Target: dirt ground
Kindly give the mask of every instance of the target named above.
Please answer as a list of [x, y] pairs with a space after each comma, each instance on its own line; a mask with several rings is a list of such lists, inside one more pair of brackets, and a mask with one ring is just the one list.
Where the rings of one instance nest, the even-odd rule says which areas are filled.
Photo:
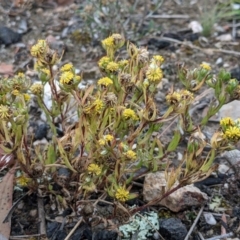
[[[29, 53], [30, 47], [39, 39], [48, 39], [54, 49], [63, 54], [62, 62], [72, 62], [83, 75], [85, 85], [90, 84], [101, 76], [97, 66], [97, 62], [103, 54], [100, 40], [114, 32], [123, 33], [126, 39], [142, 47], [147, 47], [151, 54], [160, 54], [166, 59], [163, 66], [164, 76], [163, 84], [156, 96], [160, 109], [167, 93], [172, 85], [176, 89], [182, 87], [176, 75], [179, 64], [183, 64], [192, 69], [204, 62], [211, 64], [213, 73], [218, 73], [221, 68], [231, 71], [235, 70], [235, 77], [239, 75], [240, 43], [238, 36], [238, 27], [235, 28], [231, 19], [217, 18], [210, 35], [206, 37], [197, 31], [198, 26], [189, 26], [189, 24], [200, 23], [203, 18], [207, 16], [206, 12], [213, 14], [212, 10], [218, 1], [211, 0], [207, 1], [201, 0], [164, 0], [157, 10], [153, 12], [156, 1], [120, 1], [119, 9], [112, 9], [107, 17], [100, 13], [101, 23], [95, 22], [90, 26], [86, 4], [91, 1], [78, 0], [74, 1], [32, 1], [15, 1], [15, 5], [12, 1], [0, 0], [0, 27], [4, 26], [21, 33], [21, 40], [8, 46], [0, 45], [0, 75], [5, 76], [11, 76], [15, 73], [22, 71], [29, 74], [35, 63]], [[36, 209], [39, 203], [36, 194], [24, 200], [24, 204], [18, 207], [12, 218], [12, 229], [11, 236], [21, 235], [34, 237], [30, 239], [39, 239], [38, 232], [37, 214]], [[239, 204], [239, 177], [237, 176], [230, 183], [236, 187], [230, 191], [236, 196], [233, 200], [226, 197], [226, 204], [230, 205], [232, 210], [237, 211]], [[205, 239], [221, 233], [221, 225], [214, 227], [208, 226], [202, 218], [198, 227], [205, 234]], [[175, 215], [181, 219], [189, 229], [193, 222], [190, 215], [197, 215], [197, 208]], [[49, 216], [53, 218], [48, 220], [53, 223], [48, 229], [61, 231], [62, 219], [58, 221], [56, 217], [51, 215], [49, 210]], [[236, 219], [231, 218], [232, 224], [231, 231], [235, 231], [239, 237], [239, 212]], [[220, 186], [215, 187], [206, 187], [205, 191], [219, 193]], [[28, 190], [21, 192], [14, 192], [15, 201], [24, 195]], [[49, 239], [66, 239], [63, 231], [61, 235]], [[206, 128], [211, 131], [217, 127], [216, 122]], [[137, 2], [136, 9], [130, 14], [128, 10]], [[201, 110], [196, 117], [202, 116]], [[195, 235], [191, 239], [200, 239]], [[74, 227], [71, 223], [68, 230]], [[48, 202], [42, 205], [52, 205]], [[78, 237], [70, 239], [85, 239]], [[236, 31], [235, 37], [231, 34]], [[111, 3], [113, 1], [101, 1]], [[119, 17], [113, 14], [119, 13]], [[112, 20], [112, 24], [106, 23]], [[87, 226], [84, 231], [88, 231]]]

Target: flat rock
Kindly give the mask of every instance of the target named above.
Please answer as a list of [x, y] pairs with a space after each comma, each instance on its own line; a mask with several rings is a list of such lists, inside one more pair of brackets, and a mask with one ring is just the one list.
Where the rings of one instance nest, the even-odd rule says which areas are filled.
[[[158, 205], [162, 205], [168, 208], [172, 211], [174, 212], [178, 212], [193, 206], [195, 207], [200, 206], [208, 199], [207, 195], [199, 190], [198, 188], [193, 185], [188, 185], [186, 186], [181, 188], [171, 194], [160, 202], [159, 201]], [[157, 172], [155, 173], [150, 173], [145, 176], [145, 179], [143, 189], [143, 195], [145, 202], [149, 202], [158, 197], [161, 197], [163, 193], [163, 190], [166, 186], [165, 173], [163, 172]], [[176, 182], [174, 186], [176, 186], [178, 182]]]

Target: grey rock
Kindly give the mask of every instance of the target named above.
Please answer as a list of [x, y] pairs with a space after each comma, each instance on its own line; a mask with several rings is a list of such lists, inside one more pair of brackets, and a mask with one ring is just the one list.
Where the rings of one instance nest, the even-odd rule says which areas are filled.
[[4, 44], [4, 45], [8, 46], [14, 43], [21, 41], [21, 34], [18, 33], [7, 27], [2, 26], [1, 28], [0, 26], [0, 44]]
[[173, 240], [184, 240], [184, 239], [187, 234], [187, 230], [185, 226], [179, 219], [174, 218], [171, 218], [167, 219], [162, 219], [159, 221], [160, 229], [159, 227], [159, 232], [163, 237], [164, 239]]

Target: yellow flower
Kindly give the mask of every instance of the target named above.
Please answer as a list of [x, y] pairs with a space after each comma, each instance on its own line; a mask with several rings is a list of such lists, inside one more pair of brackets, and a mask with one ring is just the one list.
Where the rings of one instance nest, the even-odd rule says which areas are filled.
[[71, 71], [65, 71], [67, 72], [63, 72], [60, 77], [60, 83], [63, 84], [70, 84], [73, 79], [74, 75]]
[[107, 87], [108, 85], [112, 85], [113, 83], [113, 82], [110, 78], [106, 77], [102, 78], [101, 77], [98, 81], [98, 85], [101, 85]]
[[146, 74], [147, 78], [150, 82], [160, 82], [162, 80], [163, 76], [162, 70], [160, 68], [156, 67], [151, 68], [151, 67], [147, 70]]
[[89, 173], [94, 173], [92, 174], [100, 175], [102, 170], [101, 167], [96, 164], [90, 164], [87, 169]]
[[127, 190], [123, 187], [119, 187], [116, 192], [115, 197], [116, 199], [122, 202], [124, 202], [128, 200], [129, 198], [129, 191]]
[[210, 71], [211, 70], [211, 66], [208, 64], [203, 62], [200, 66], [201, 67], [206, 70]]
[[98, 63], [99, 67], [104, 69], [111, 60], [109, 57], [105, 56], [101, 58]]
[[107, 38], [103, 40], [102, 39], [102, 44], [105, 49], [109, 48], [113, 48], [114, 46], [114, 38], [111, 36]]
[[96, 112], [100, 112], [102, 109], [104, 105], [102, 100], [100, 99], [96, 99], [93, 103], [94, 108]]
[[14, 89], [16, 90], [14, 90], [10, 93], [15, 96], [18, 96], [20, 94], [18, 90]]
[[42, 54], [43, 54], [47, 47], [47, 44], [45, 40], [38, 40], [38, 43], [32, 46], [30, 52], [33, 57], [36, 57]]
[[98, 141], [99, 145], [104, 146], [106, 144], [106, 140], [105, 139], [101, 139], [99, 140]]
[[70, 71], [73, 69], [73, 65], [70, 63], [66, 63], [68, 64], [63, 65], [60, 70], [61, 72]]
[[192, 93], [187, 90], [181, 90], [180, 93], [182, 99], [185, 100], [193, 100], [194, 98], [194, 97], [193, 93]]
[[81, 76], [77, 75], [76, 77], [75, 75], [75, 80], [78, 82], [82, 81], [81, 80]]
[[111, 142], [114, 138], [112, 135], [108, 134], [109, 135], [105, 135], [104, 138], [106, 141]]
[[131, 160], [135, 160], [137, 157], [136, 153], [134, 151], [130, 150], [128, 150], [125, 154], [127, 158]]
[[21, 176], [17, 178], [17, 184], [24, 187], [27, 186], [30, 181], [30, 179], [26, 177], [22, 176]]
[[118, 70], [119, 69], [119, 65], [115, 62], [111, 61], [113, 62], [109, 62], [106, 67], [106, 69], [112, 72], [114, 72]]
[[171, 93], [166, 96], [166, 101], [170, 104], [178, 104], [181, 99], [181, 95], [177, 92], [172, 92], [174, 93]]
[[234, 123], [233, 119], [229, 117], [226, 117], [220, 120], [220, 125], [223, 127], [233, 126], [234, 124]]
[[34, 83], [30, 88], [30, 90], [33, 94], [38, 95], [42, 94], [43, 90], [43, 85], [39, 83]]
[[157, 62], [161, 64], [164, 62], [164, 58], [160, 55], [157, 55], [153, 56], [153, 59]]
[[0, 107], [0, 119], [5, 120], [9, 118], [10, 116], [10, 109], [6, 106], [1, 104]]
[[41, 71], [47, 75], [50, 76], [50, 70], [46, 68], [42, 68]]
[[131, 109], [125, 109], [123, 112], [123, 117], [126, 119], [138, 120], [138, 117], [135, 112]]
[[230, 126], [229, 129], [228, 127], [224, 133], [224, 137], [230, 140], [235, 140], [233, 141], [238, 140], [240, 139], [240, 129], [238, 127], [234, 126]]
[[17, 74], [18, 79], [19, 78], [24, 78], [25, 77], [24, 73], [20, 72]]
[[27, 103], [29, 101], [31, 97], [30, 96], [29, 94], [23, 94], [24, 99]]

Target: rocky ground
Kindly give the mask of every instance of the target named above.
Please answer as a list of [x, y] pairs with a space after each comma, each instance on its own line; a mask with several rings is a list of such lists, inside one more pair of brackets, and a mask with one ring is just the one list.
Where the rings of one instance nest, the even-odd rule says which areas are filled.
[[[164, 74], [163, 85], [159, 87], [156, 97], [160, 109], [164, 108], [163, 104], [166, 94], [172, 85], [176, 88], [182, 87], [176, 75], [178, 66], [183, 63], [190, 68], [195, 68], [205, 61], [211, 65], [213, 73], [218, 73], [221, 68], [229, 70], [233, 76], [240, 81], [240, 70], [239, 66], [240, 50], [237, 22], [230, 19], [217, 18], [209, 36], [203, 36], [200, 22], [205, 18], [214, 14], [213, 6], [222, 1], [184, 0], [177, 0], [159, 1], [156, 9], [157, 1], [121, 1], [113, 8], [103, 7], [100, 12], [85, 6], [89, 2], [99, 2], [78, 0], [74, 1], [11, 1], [1, 0], [0, 7], [0, 75], [7, 77], [19, 72], [24, 72], [34, 80], [37, 76], [33, 72], [34, 61], [29, 53], [30, 47], [39, 39], [46, 39], [51, 43], [51, 47], [57, 50], [62, 57], [62, 63], [71, 61], [83, 76], [83, 87], [95, 81], [101, 76], [96, 63], [104, 53], [99, 41], [112, 32], [122, 33], [127, 39], [142, 47], [147, 47], [151, 54], [161, 54], [166, 59], [163, 66]], [[156, 212], [160, 221], [154, 225], [154, 216], [148, 216], [147, 212], [139, 212], [139, 221], [144, 218], [146, 230], [146, 222], [150, 222], [149, 237], [142, 238], [126, 230], [129, 234], [126, 239], [164, 239], [169, 240], [192, 239], [240, 239], [240, 208], [239, 204], [240, 192], [238, 166], [240, 162], [240, 154], [238, 146], [233, 152], [227, 153], [217, 160], [220, 165], [216, 175], [197, 184], [175, 194], [163, 204], [149, 210]], [[71, 208], [65, 208], [63, 212], [58, 213], [55, 199], [44, 199], [40, 200], [36, 194], [29, 194], [28, 188], [21, 191], [15, 189], [13, 201], [17, 204], [12, 215], [10, 239], [43, 239], [41, 234], [46, 233], [48, 239], [118, 239], [117, 228], [107, 229], [107, 221], [100, 224], [90, 224], [84, 219], [72, 214]], [[240, 117], [240, 101], [227, 104], [212, 120], [205, 129], [206, 134], [211, 135], [218, 126], [218, 122], [222, 117], [231, 116], [235, 119]], [[145, 188], [143, 194], [144, 200], [151, 200], [165, 184], [161, 176], [149, 175], [143, 185], [143, 178], [137, 185]], [[204, 113], [212, 96], [207, 92], [194, 107], [196, 115], [196, 122]], [[96, 205], [100, 213], [108, 219], [108, 215], [113, 211], [111, 204], [106, 201], [98, 201]], [[40, 121], [35, 130], [40, 132], [38, 140], [44, 138], [47, 133], [44, 122]], [[44, 211], [46, 215], [46, 227], [39, 223]], [[142, 198], [128, 204], [143, 204]], [[92, 212], [85, 206], [85, 216]], [[180, 153], [170, 157], [176, 161]], [[37, 114], [38, 110], [33, 108], [32, 114]], [[109, 6], [113, 6], [112, 1], [101, 1], [109, 2]], [[133, 7], [132, 13], [128, 10]], [[97, 13], [91, 15], [93, 10]], [[140, 225], [136, 230], [140, 231]]]

